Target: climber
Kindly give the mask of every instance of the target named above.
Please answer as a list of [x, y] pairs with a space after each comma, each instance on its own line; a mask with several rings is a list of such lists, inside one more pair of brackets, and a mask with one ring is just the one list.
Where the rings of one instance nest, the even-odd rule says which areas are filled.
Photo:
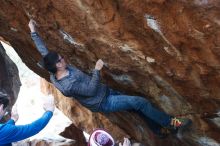
[[124, 95], [121, 93], [110, 88], [106, 85], [100, 82], [100, 70], [102, 69], [104, 62], [100, 59], [98, 60], [93, 71], [92, 76], [89, 76], [71, 65], [67, 65], [64, 59], [61, 55], [57, 53], [52, 51], [48, 51], [43, 41], [36, 31], [36, 22], [30, 19], [29, 26], [31, 32], [31, 36], [38, 50], [43, 57], [43, 65], [46, 70], [50, 72], [50, 79], [53, 84], [57, 89], [61, 91], [63, 95], [74, 98], [80, 102], [84, 106], [91, 110], [93, 112], [101, 112], [106, 113], [119, 111], [130, 110], [134, 110], [139, 111], [146, 117], [150, 119], [163, 127], [173, 130], [179, 129], [179, 131], [188, 127], [191, 122], [190, 119], [177, 118], [167, 114], [153, 107], [149, 101], [145, 98], [137, 96], [132, 96]]
[[[4, 124], [0, 124], [0, 145], [3, 146], [11, 146], [11, 144], [10, 143], [22, 140], [32, 136], [38, 133], [47, 125], [53, 114], [53, 112], [55, 108], [54, 101], [52, 97], [50, 97], [44, 104], [44, 108], [45, 112], [42, 117], [35, 121], [29, 124], [25, 125], [15, 125], [15, 122], [18, 120], [19, 116], [17, 112], [17, 107], [15, 106], [12, 108], [11, 119], [5, 123]], [[2, 118], [5, 114], [7, 107], [9, 103], [9, 98], [7, 94], [5, 92], [1, 91], [0, 94], [0, 118]]]

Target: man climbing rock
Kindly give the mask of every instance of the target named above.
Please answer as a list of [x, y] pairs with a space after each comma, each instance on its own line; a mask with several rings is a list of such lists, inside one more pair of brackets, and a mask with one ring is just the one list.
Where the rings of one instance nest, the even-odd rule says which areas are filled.
[[35, 22], [30, 19], [29, 26], [31, 32], [31, 36], [38, 50], [43, 57], [43, 65], [46, 70], [50, 72], [50, 79], [53, 84], [57, 89], [61, 91], [63, 95], [74, 98], [84, 106], [91, 110], [93, 112], [101, 112], [106, 113], [119, 111], [130, 110], [135, 110], [140, 112], [146, 117], [150, 119], [156, 123], [171, 130], [181, 129], [187, 127], [191, 121], [188, 119], [182, 119], [174, 117], [163, 112], [159, 110], [152, 106], [150, 102], [146, 99], [142, 97], [138, 96], [134, 96], [124, 95], [110, 88], [106, 85], [100, 82], [100, 70], [102, 69], [104, 62], [100, 59], [98, 60], [93, 71], [92, 76], [89, 76], [73, 66], [67, 65], [64, 59], [61, 55], [57, 53], [50, 50], [49, 52], [41, 38], [36, 31]]

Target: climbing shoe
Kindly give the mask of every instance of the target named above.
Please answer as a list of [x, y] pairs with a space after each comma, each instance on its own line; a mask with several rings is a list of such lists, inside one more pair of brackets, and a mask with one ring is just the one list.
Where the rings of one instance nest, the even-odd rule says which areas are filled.
[[183, 118], [177, 118], [175, 117], [171, 119], [171, 123], [169, 127], [168, 125], [168, 127], [172, 133], [176, 133], [179, 132], [177, 133], [182, 134], [188, 130], [189, 130], [189, 128], [192, 123], [193, 122], [189, 119]]

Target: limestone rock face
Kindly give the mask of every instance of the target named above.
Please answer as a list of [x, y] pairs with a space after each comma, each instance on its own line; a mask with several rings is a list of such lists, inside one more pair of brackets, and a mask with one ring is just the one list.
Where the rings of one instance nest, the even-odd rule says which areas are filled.
[[220, 78], [219, 73], [220, 65], [219, 61], [220, 51], [220, 13], [219, 15], [220, 4], [220, 0], [177, 0], [173, 1], [169, 0], [110, 0], [106, 1], [98, 0], [21, 0], [3, 0], [0, 6], [0, 36], [11, 43], [22, 59], [30, 68], [43, 77], [48, 79], [48, 74], [36, 65], [40, 57], [30, 38], [29, 31], [27, 25], [30, 17], [37, 21], [39, 33], [45, 41], [49, 49], [57, 51], [70, 63], [83, 71], [88, 72], [92, 70], [97, 59], [102, 58], [107, 65], [102, 72], [102, 80], [111, 87], [132, 95], [143, 95], [164, 111], [173, 115], [187, 117], [193, 119], [193, 128], [186, 136], [180, 137], [171, 136], [163, 141], [152, 135], [142, 118], [135, 114], [130, 112], [112, 114], [105, 116], [100, 114], [92, 113], [79, 105], [79, 103], [63, 96], [53, 88], [52, 90], [58, 101], [57, 105], [70, 117], [76, 126], [90, 133], [94, 128], [103, 127], [111, 131], [117, 140], [127, 135], [138, 141], [150, 146], [169, 145], [219, 145], [220, 137], [219, 131], [220, 87]]
[[0, 90], [2, 90], [6, 92], [10, 97], [10, 103], [9, 108], [10, 110], [12, 106], [15, 102], [17, 98], [20, 88], [21, 84], [19, 76], [17, 67], [13, 61], [7, 55], [4, 48], [3, 47], [1, 43], [0, 44], [0, 79]]

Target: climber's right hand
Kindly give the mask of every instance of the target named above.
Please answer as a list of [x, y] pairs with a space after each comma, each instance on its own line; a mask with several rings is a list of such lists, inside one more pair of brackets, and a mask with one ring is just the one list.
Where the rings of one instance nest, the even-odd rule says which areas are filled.
[[104, 62], [100, 59], [96, 62], [95, 69], [97, 70], [101, 70], [103, 68]]
[[33, 32], [31, 33], [36, 32], [36, 22], [32, 19], [31, 18], [28, 25], [30, 29], [30, 31]]

